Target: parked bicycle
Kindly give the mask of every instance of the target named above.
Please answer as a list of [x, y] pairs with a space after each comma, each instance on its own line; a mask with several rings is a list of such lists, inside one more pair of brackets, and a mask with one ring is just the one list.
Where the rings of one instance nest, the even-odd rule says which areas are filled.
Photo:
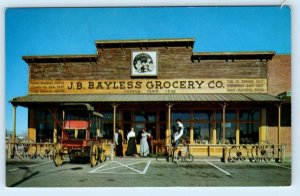
[[194, 158], [190, 151], [190, 147], [189, 143], [185, 140], [183, 138], [182, 142], [182, 146], [179, 152], [178, 153], [178, 159], [182, 160], [180, 161], [183, 162], [193, 162]]

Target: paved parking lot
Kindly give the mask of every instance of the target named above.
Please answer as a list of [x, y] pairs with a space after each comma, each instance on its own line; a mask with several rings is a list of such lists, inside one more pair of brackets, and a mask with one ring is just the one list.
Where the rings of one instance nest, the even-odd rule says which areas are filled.
[[6, 162], [6, 185], [9, 187], [194, 187], [245, 186], [289, 186], [291, 183], [291, 166], [290, 162], [282, 164], [272, 162], [250, 163], [252, 162], [224, 163], [216, 160], [202, 159], [198, 159], [191, 163], [176, 163], [161, 161], [157, 161], [151, 158], [131, 158], [125, 157], [123, 158], [117, 158], [112, 161], [107, 160], [105, 163], [99, 163], [96, 167], [91, 168], [88, 162], [66, 163], [59, 167], [55, 167], [52, 160], [38, 160], [32, 161], [10, 160]]

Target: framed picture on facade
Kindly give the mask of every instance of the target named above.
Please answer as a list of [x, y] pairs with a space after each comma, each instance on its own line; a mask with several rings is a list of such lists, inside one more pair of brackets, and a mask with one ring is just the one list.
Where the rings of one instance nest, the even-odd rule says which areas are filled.
[[132, 52], [131, 69], [131, 76], [157, 76], [157, 69], [158, 71], [157, 62], [157, 55], [156, 51], [134, 51]]

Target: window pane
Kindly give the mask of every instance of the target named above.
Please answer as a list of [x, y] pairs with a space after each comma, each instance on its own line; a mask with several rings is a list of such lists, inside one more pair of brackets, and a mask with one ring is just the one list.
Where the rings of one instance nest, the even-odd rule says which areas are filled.
[[[228, 144], [235, 144], [236, 142], [236, 123], [228, 122], [225, 125], [225, 143]], [[222, 132], [222, 123], [217, 123], [217, 144], [220, 143], [222, 143], [222, 137], [223, 139]]]
[[135, 115], [135, 121], [142, 122], [156, 122], [156, 117], [155, 113], [151, 112], [136, 112]]
[[[113, 112], [102, 112], [103, 116], [103, 120], [106, 121], [106, 120], [111, 121], [113, 121]], [[118, 116], [117, 114], [116, 116]]]
[[113, 137], [113, 123], [110, 123], [104, 122], [103, 129], [103, 138], [106, 139], [112, 139]]
[[221, 123], [217, 123], [216, 126], [216, 134], [217, 144], [222, 144], [222, 124]]
[[240, 143], [243, 144], [254, 144], [258, 142], [259, 138], [259, 123], [240, 123]]
[[240, 110], [239, 116], [239, 120], [242, 121], [259, 121], [260, 119], [260, 114], [259, 110]]
[[166, 112], [165, 111], [161, 111], [160, 114], [160, 122], [166, 122]]
[[124, 121], [131, 122], [131, 112], [129, 111], [124, 111], [124, 118], [123, 116]]
[[236, 120], [236, 111], [234, 110], [226, 110], [225, 120], [228, 121]]
[[182, 121], [186, 120], [190, 120], [191, 118], [190, 112], [188, 111], [175, 111], [171, 113], [171, 118], [174, 122], [176, 119], [181, 119]]
[[216, 117], [217, 121], [221, 122], [223, 120], [223, 116], [222, 111], [217, 111], [216, 113]]
[[205, 110], [207, 111], [203, 110], [205, 111], [195, 111], [193, 116], [193, 120], [204, 120], [209, 121], [213, 120], [213, 111], [211, 110]]
[[194, 123], [194, 139], [196, 143], [208, 144], [211, 143], [212, 139], [212, 127], [213, 127], [212, 123]]
[[[236, 110], [226, 110], [225, 113], [225, 120], [228, 121], [235, 121], [236, 119]], [[217, 111], [217, 121], [219, 121], [219, 122], [223, 120], [223, 115], [222, 111]]]

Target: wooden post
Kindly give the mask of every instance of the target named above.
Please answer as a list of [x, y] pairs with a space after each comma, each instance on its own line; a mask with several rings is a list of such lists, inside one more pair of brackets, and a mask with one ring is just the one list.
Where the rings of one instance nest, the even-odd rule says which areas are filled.
[[57, 125], [56, 121], [54, 121], [54, 125], [53, 134], [53, 143], [57, 143]]
[[278, 109], [278, 143], [277, 141], [278, 145], [278, 160], [280, 160], [280, 153], [281, 137], [281, 103], [277, 105]]
[[171, 109], [173, 104], [169, 103], [167, 104], [168, 110], [168, 120], [166, 134], [166, 144], [172, 143], [171, 142]]
[[192, 127], [190, 129], [190, 144], [193, 144], [194, 142], [194, 131]]
[[212, 144], [216, 144], [217, 142], [217, 138], [216, 123], [216, 110], [214, 110], [213, 115], [213, 127], [212, 140]]
[[112, 104], [113, 110], [113, 143], [115, 143], [115, 139], [116, 125], [116, 109], [118, 106], [119, 105], [114, 103]]
[[36, 127], [35, 116], [34, 118], [35, 114], [35, 110], [33, 109], [28, 109], [29, 116], [28, 117], [28, 131], [27, 136], [28, 134], [28, 139], [36, 142]]
[[239, 117], [239, 110], [237, 110], [237, 118], [236, 127], [237, 125], [236, 130], [236, 145], [239, 145], [240, 143], [240, 132]]
[[222, 114], [222, 144], [225, 144], [225, 128], [226, 130], [225, 124], [226, 120], [225, 122], [226, 110], [226, 104], [225, 102], [222, 106], [223, 111], [222, 112], [223, 116]]
[[13, 105], [13, 119], [12, 134], [12, 142], [15, 143], [16, 139], [16, 112], [17, 106], [15, 105]]
[[267, 141], [267, 128], [266, 113], [266, 108], [262, 108], [261, 111], [261, 126], [259, 132], [259, 143], [261, 144], [265, 144]]

